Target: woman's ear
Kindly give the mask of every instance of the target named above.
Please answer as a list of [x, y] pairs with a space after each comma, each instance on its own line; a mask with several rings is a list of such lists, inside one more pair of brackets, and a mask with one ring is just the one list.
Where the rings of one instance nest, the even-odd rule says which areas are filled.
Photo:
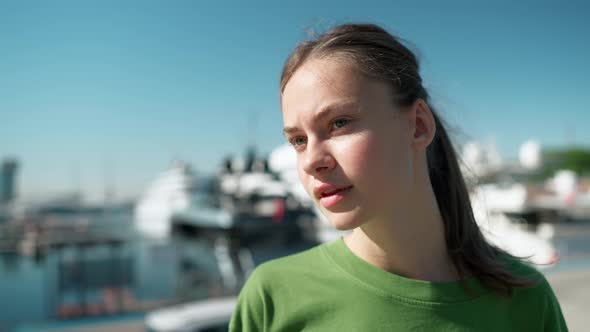
[[412, 145], [415, 149], [425, 150], [430, 145], [434, 138], [436, 131], [436, 126], [434, 117], [430, 108], [426, 102], [422, 99], [417, 99], [414, 103], [410, 112], [411, 116], [410, 120], [412, 121], [411, 128], [413, 128]]

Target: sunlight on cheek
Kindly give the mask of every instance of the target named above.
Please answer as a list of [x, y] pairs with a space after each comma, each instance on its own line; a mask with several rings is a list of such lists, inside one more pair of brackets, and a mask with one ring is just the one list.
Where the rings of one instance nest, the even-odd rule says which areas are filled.
[[350, 138], [352, 140], [347, 144], [340, 147], [340, 155], [348, 161], [344, 162], [347, 166], [349, 172], [356, 174], [360, 172], [365, 172], [369, 169], [373, 169], [380, 160], [383, 152], [378, 141], [374, 139], [373, 135], [369, 134], [365, 134]]
[[310, 192], [311, 188], [311, 185], [314, 185], [308, 183], [310, 178], [308, 174], [303, 170], [303, 165], [301, 160], [298, 156], [297, 161], [297, 169], [298, 177], [300, 182], [303, 186], [305, 190], [310, 197], [312, 197], [312, 193]]

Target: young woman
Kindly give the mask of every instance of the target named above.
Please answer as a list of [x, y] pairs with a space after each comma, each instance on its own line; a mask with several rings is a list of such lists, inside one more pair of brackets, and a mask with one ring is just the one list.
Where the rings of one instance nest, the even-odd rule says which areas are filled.
[[295, 255], [265, 263], [255, 270], [242, 290], [230, 326], [231, 331], [567, 331], [559, 305], [547, 281], [534, 269], [485, 242], [474, 220], [468, 195], [451, 142], [440, 119], [431, 106], [420, 76], [416, 56], [394, 37], [377, 25], [351, 24], [339, 26], [313, 40], [300, 44], [286, 62], [281, 78], [280, 91], [285, 136], [297, 152], [299, 177], [307, 192], [332, 224], [339, 230], [353, 230], [348, 236]]

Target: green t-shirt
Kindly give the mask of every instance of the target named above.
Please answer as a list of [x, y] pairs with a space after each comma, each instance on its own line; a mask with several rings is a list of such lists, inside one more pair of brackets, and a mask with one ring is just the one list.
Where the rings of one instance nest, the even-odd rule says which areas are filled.
[[468, 295], [458, 282], [435, 283], [409, 279], [382, 270], [364, 261], [351, 252], [341, 238], [300, 253], [265, 263], [256, 268], [241, 291], [237, 306], [230, 322], [230, 331], [424, 331], [568, 331], [557, 300], [545, 278], [534, 269], [516, 261], [511, 261], [510, 268], [515, 274], [539, 277], [540, 283], [535, 287], [515, 289], [512, 299], [501, 297], [488, 290], [475, 278], [467, 279], [473, 295]]

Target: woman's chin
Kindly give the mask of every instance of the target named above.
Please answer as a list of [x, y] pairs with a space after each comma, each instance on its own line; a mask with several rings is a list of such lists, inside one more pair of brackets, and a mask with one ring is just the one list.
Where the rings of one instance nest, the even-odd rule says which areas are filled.
[[334, 219], [330, 219], [330, 221], [334, 228], [335, 228], [340, 231], [347, 231], [352, 230], [360, 226], [360, 224], [354, 220], [347, 220], [343, 218], [332, 218]]
[[325, 218], [326, 218], [335, 229], [342, 231], [346, 231], [354, 229], [358, 227], [363, 223], [360, 221], [364, 219], [359, 216], [359, 209], [349, 209], [341, 212], [331, 211], [324, 209], [320, 209]]

